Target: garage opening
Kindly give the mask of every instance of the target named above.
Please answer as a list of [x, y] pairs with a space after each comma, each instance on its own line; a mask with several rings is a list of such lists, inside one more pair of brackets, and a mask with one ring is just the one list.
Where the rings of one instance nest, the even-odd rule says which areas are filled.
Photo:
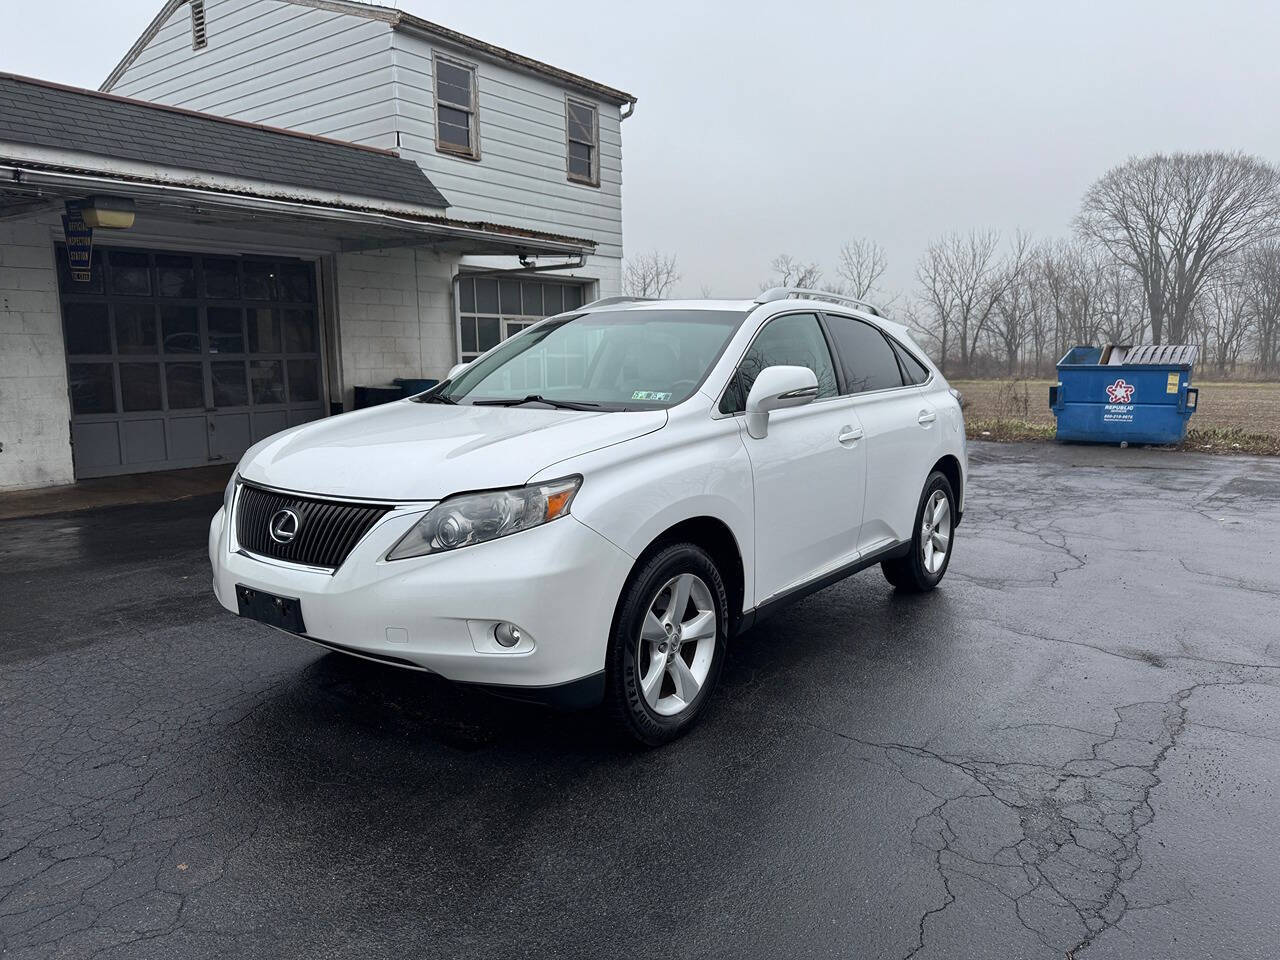
[[84, 478], [197, 466], [237, 460], [257, 439], [324, 415], [325, 397], [315, 264], [301, 260], [117, 248], [96, 251], [89, 282], [73, 281], [63, 247], [57, 257], [72, 416], [71, 428], [76, 478]]

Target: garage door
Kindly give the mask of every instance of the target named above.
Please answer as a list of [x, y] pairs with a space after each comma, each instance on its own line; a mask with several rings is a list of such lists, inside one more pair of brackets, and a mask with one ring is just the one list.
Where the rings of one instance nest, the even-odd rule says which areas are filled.
[[65, 344], [67, 354], [75, 471], [78, 478], [197, 466], [236, 460], [256, 440], [323, 414], [324, 400], [314, 264], [303, 261], [111, 248], [95, 251], [92, 278], [86, 283], [71, 280], [64, 250], [58, 253]]

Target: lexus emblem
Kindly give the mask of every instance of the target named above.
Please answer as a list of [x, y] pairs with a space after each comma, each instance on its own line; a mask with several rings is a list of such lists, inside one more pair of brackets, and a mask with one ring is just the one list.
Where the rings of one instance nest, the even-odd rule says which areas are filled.
[[280, 509], [271, 519], [269, 526], [269, 534], [274, 541], [281, 544], [288, 544], [296, 538], [300, 528], [300, 520], [297, 514], [289, 509]]

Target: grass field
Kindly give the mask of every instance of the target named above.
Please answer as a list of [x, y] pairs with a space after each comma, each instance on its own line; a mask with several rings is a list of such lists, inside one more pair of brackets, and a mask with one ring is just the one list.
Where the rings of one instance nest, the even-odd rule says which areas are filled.
[[[1226, 382], [1196, 382], [1199, 389], [1198, 409], [1191, 419], [1185, 448], [1227, 453], [1238, 452], [1280, 455], [1280, 383]], [[955, 380], [951, 384], [963, 394], [969, 436], [993, 439], [1052, 439], [1055, 421], [1048, 405], [1048, 390], [1052, 380]]]

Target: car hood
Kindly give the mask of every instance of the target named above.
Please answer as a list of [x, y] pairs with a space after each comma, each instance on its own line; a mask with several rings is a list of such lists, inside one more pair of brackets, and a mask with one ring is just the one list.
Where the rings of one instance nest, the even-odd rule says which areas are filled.
[[519, 485], [556, 462], [652, 432], [666, 424], [666, 411], [607, 412], [554, 410], [535, 406], [514, 407], [460, 406], [402, 401], [305, 424], [263, 440], [246, 453], [239, 470], [244, 479], [298, 492], [384, 500], [436, 500], [463, 491]]

